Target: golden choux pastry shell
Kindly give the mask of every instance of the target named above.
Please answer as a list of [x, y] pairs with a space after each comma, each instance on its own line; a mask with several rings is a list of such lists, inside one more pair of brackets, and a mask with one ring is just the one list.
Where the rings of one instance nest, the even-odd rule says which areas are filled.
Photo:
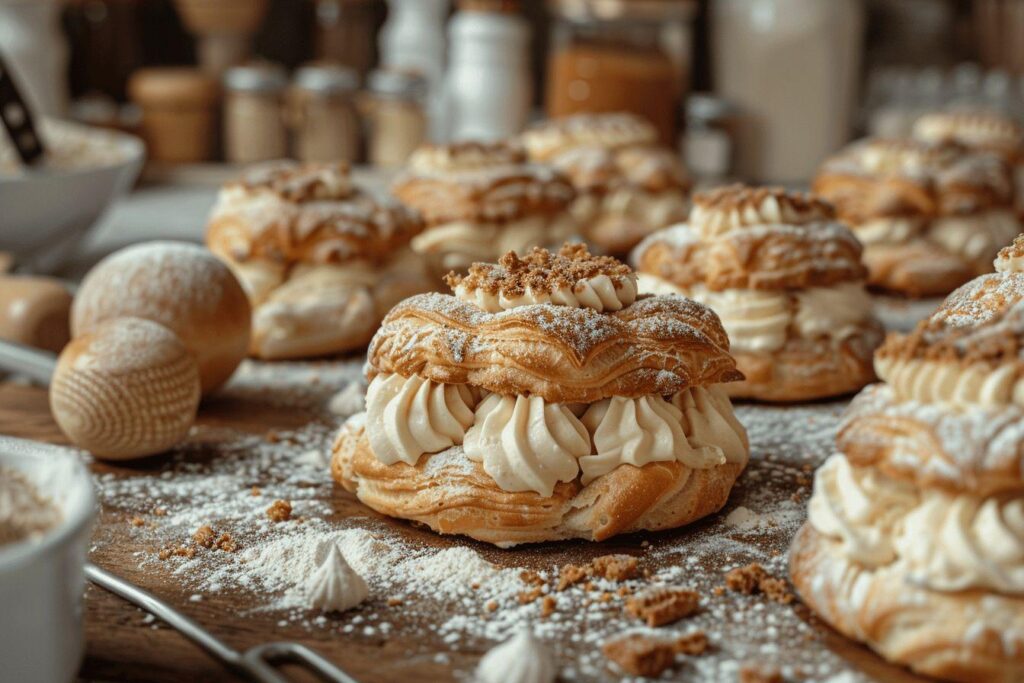
[[0, 275], [0, 338], [49, 351], [59, 352], [70, 339], [69, 319], [72, 298], [66, 287], [58, 280], [44, 277]]
[[247, 296], [231, 271], [204, 247], [183, 242], [155, 241], [132, 246], [108, 256], [90, 271], [83, 281], [72, 307], [71, 329], [73, 338], [88, 332], [104, 321], [127, 316], [143, 318], [159, 323], [175, 333], [197, 359], [204, 394], [208, 394], [224, 383], [247, 354], [250, 336], [251, 310]]
[[201, 395], [199, 370], [196, 361], [184, 344], [171, 330], [149, 320], [127, 317], [104, 322], [71, 342], [61, 353], [51, 383], [49, 396], [52, 414], [63, 432], [76, 445], [103, 459], [120, 460], [155, 454], [166, 450], [182, 440], [194, 422]]

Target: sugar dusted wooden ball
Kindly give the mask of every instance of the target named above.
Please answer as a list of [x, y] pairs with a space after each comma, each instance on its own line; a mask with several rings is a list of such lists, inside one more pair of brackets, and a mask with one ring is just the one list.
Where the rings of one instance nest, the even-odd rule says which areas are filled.
[[200, 374], [196, 360], [177, 336], [167, 328], [148, 320], [136, 318], [120, 318], [102, 323], [68, 344], [60, 355], [51, 383], [49, 396], [52, 414], [63, 432], [74, 444], [91, 452], [99, 458], [115, 460], [135, 458], [162, 452], [183, 440], [194, 422], [201, 395]]
[[227, 380], [247, 354], [250, 335], [251, 309], [247, 296], [231, 271], [208, 250], [200, 246], [182, 242], [156, 241], [127, 247], [107, 257], [93, 268], [84, 279], [72, 306], [71, 327], [74, 338], [89, 331], [105, 321], [127, 316], [142, 318], [159, 323], [174, 332], [197, 359], [204, 395], [212, 392]]

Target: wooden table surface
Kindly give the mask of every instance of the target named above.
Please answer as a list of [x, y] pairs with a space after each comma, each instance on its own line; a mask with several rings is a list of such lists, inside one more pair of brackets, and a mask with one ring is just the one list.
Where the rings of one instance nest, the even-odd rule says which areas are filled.
[[[155, 593], [210, 629], [230, 646], [242, 649], [270, 640], [295, 640], [306, 643], [332, 659], [360, 681], [428, 681], [453, 680], [453, 672], [471, 672], [485, 646], [467, 647], [451, 652], [438, 637], [403, 637], [400, 622], [391, 637], [345, 638], [336, 632], [311, 630], [280, 621], [273, 613], [255, 613], [233, 619], [253, 598], [231, 592], [213, 594], [196, 603], [189, 600], [190, 590], [164, 573], [138, 570], [129, 555], [138, 549], [129, 544], [102, 542], [91, 551], [92, 561]], [[89, 680], [180, 681], [232, 680], [231, 676], [215, 662], [167, 627], [152, 628], [144, 613], [112, 595], [91, 586], [86, 591], [85, 610], [87, 649], [81, 675]], [[49, 415], [45, 389], [7, 383], [0, 385], [0, 433], [58, 444], [67, 443]], [[306, 412], [229, 401], [215, 401], [203, 407], [201, 424], [229, 428], [264, 434], [269, 426], [284, 429], [295, 428], [311, 418]], [[891, 667], [863, 648], [842, 639], [820, 625], [816, 639], [800, 647], [827, 648], [872, 680], [907, 682], [920, 680], [897, 668]], [[571, 559], [638, 548], [639, 542], [634, 536], [602, 544], [547, 544], [517, 553], [516, 566], [555, 566]], [[127, 528], [127, 510], [102, 509], [95, 534], [108, 540]], [[332, 503], [338, 519], [347, 515], [375, 516], [339, 487], [334, 487]], [[425, 531], [382, 518], [379, 523], [392, 525], [404, 535], [422, 543], [452, 544]], [[95, 473], [122, 476], [145, 476], [144, 470], [94, 463]], [[508, 563], [508, 553], [473, 544], [483, 556], [497, 563]], [[434, 657], [439, 650], [448, 652], [445, 658]], [[159, 471], [158, 461], [152, 471]]]

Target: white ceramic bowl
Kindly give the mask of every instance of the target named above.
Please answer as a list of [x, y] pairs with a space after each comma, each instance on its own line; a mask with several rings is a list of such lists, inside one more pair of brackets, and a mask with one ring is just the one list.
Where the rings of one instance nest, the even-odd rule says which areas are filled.
[[95, 513], [96, 504], [89, 472], [74, 453], [59, 447], [0, 436], [0, 465], [20, 471], [45, 495], [58, 504], [63, 514], [62, 521], [39, 539], [0, 546], [0, 680], [24, 683], [55, 683], [73, 680], [79, 668], [83, 652], [82, 605], [85, 559]]
[[[0, 250], [13, 253], [17, 262], [37, 271], [52, 271], [61, 265], [114, 199], [128, 191], [136, 179], [144, 160], [144, 146], [140, 140], [129, 135], [46, 119], [41, 127], [43, 139], [64, 145], [55, 154], [57, 164], [13, 173], [0, 167]], [[89, 148], [105, 154], [94, 163], [76, 163], [69, 149]], [[0, 129], [0, 145], [9, 162], [13, 152]], [[83, 145], [77, 139], [86, 136], [99, 141]]]

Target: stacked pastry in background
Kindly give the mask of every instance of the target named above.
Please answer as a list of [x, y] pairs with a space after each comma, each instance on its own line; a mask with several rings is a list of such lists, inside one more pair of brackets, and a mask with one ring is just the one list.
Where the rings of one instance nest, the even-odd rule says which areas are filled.
[[[870, 285], [913, 296], [945, 295], [974, 276], [991, 271], [991, 263], [999, 249], [1008, 244], [1021, 229], [1015, 213], [1015, 190], [1012, 169], [1003, 156], [985, 151], [974, 151], [944, 139], [940, 143], [905, 140], [867, 139], [852, 144], [825, 162], [812, 185], [815, 192], [835, 205], [839, 218], [850, 225], [865, 247], [864, 260], [868, 268]], [[928, 119], [921, 121], [921, 129], [931, 132]]]
[[409, 248], [409, 241], [424, 228], [417, 214], [399, 205], [380, 201], [354, 186], [344, 164], [298, 164], [291, 162], [277, 162], [254, 168], [222, 189], [209, 220], [207, 246], [231, 268], [246, 290], [253, 308], [251, 355], [266, 359], [299, 358], [337, 353], [365, 347], [383, 317], [394, 304], [412, 294], [432, 289], [434, 281], [423, 260]]
[[467, 275], [448, 278], [455, 295], [427, 294], [411, 297], [390, 311], [369, 349], [367, 410], [345, 423], [334, 445], [332, 476], [367, 505], [383, 514], [418, 521], [441, 533], [461, 534], [502, 546], [569, 538], [602, 540], [621, 533], [677, 527], [721, 509], [749, 457], [746, 433], [735, 417], [722, 383], [740, 380], [720, 319], [708, 308], [681, 297], [637, 297], [635, 273], [613, 257], [592, 257], [582, 245], [567, 245], [556, 255], [540, 248], [522, 257], [510, 252], [496, 264], [475, 264]]
[[882, 340], [882, 328], [873, 316], [871, 300], [865, 289], [865, 270], [861, 263], [861, 246], [850, 230], [836, 220], [832, 206], [812, 196], [778, 189], [732, 186], [695, 194], [689, 222], [655, 233], [642, 242], [632, 254], [642, 292], [685, 295], [710, 307], [718, 314], [729, 336], [737, 365], [747, 379], [727, 386], [730, 396], [775, 401], [798, 401], [850, 393], [873, 381], [872, 353]]
[[868, 387], [851, 404], [837, 437], [838, 452], [817, 471], [807, 522], [794, 541], [791, 553], [792, 579], [806, 602], [841, 633], [865, 643], [887, 658], [928, 675], [958, 681], [1024, 681], [1024, 355], [1024, 237], [1000, 254], [996, 274], [981, 276], [953, 293], [930, 319], [921, 322], [911, 335], [891, 335], [875, 357], [878, 373], [885, 383]]
[[524, 151], [514, 143], [468, 143], [423, 147], [413, 153], [405, 170], [393, 185], [392, 192], [402, 202], [422, 215], [427, 228], [411, 242], [414, 250], [428, 258], [439, 278], [452, 270], [463, 270], [476, 261], [493, 261], [507, 251], [525, 252], [534, 246], [557, 245], [577, 234], [577, 225], [568, 210], [575, 193], [568, 179], [549, 166], [528, 163]]
[[657, 146], [657, 131], [650, 123], [632, 114], [613, 113], [609, 114], [582, 114], [543, 122], [525, 132], [521, 138], [531, 158], [539, 162], [550, 163], [569, 177], [578, 193], [571, 210], [584, 232], [586, 239], [606, 253], [623, 256], [644, 237], [654, 231], [685, 219], [688, 208], [688, 195], [692, 182], [675, 151]]

